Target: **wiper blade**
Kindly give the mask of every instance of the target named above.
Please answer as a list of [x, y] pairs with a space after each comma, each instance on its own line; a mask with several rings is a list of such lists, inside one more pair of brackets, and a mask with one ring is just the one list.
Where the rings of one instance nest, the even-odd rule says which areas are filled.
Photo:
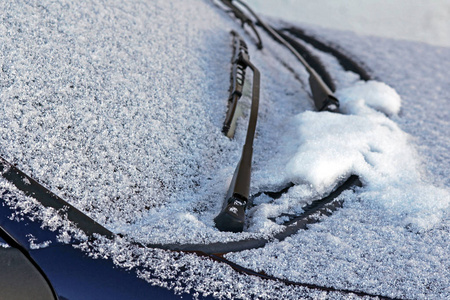
[[[242, 153], [241, 158], [237, 166], [227, 194], [223, 209], [214, 220], [217, 228], [222, 231], [242, 232], [245, 219], [245, 211], [249, 197], [251, 174], [251, 170], [253, 150], [253, 143], [256, 127], [259, 103], [260, 83], [260, 72], [250, 61], [247, 48], [245, 43], [242, 39], [236, 32], [232, 32], [235, 46], [239, 45], [237, 52], [232, 58], [236, 60], [232, 65], [236, 64], [236, 70], [241, 68], [244, 72], [247, 66], [252, 70], [253, 74], [252, 101], [249, 121], [246, 138]], [[243, 77], [239, 77], [239, 88], [242, 89], [244, 82]]]
[[309, 74], [309, 81], [313, 99], [316, 107], [318, 111], [324, 111], [337, 112], [339, 108], [339, 101], [334, 95], [332, 91], [323, 80], [319, 74], [317, 73], [315, 69], [311, 67], [301, 54], [289, 43], [275, 31], [272, 27], [268, 25], [262, 20], [258, 16], [247, 4], [240, 0], [234, 0], [245, 8], [249, 12], [253, 15], [259, 25], [260, 25], [274, 38], [290, 50], [293, 55], [297, 58], [306, 69]]
[[230, 92], [228, 100], [228, 109], [222, 130], [223, 133], [231, 139], [234, 135], [236, 120], [236, 115], [237, 103], [242, 95], [245, 78], [245, 70], [247, 65], [239, 57], [242, 51], [248, 55], [248, 51], [247, 46], [245, 42], [236, 32], [232, 31], [233, 37], [233, 47], [232, 64], [230, 76]]
[[250, 26], [254, 33], [257, 39], [257, 43], [256, 45], [258, 49], [262, 49], [263, 48], [262, 41], [258, 32], [256, 29], [252, 19], [248, 18], [241, 10], [232, 3], [232, 0], [221, 0], [222, 3], [231, 9], [231, 11], [234, 15], [234, 16], [240, 20], [241, 20], [241, 24], [243, 28], [245, 24], [246, 24]]

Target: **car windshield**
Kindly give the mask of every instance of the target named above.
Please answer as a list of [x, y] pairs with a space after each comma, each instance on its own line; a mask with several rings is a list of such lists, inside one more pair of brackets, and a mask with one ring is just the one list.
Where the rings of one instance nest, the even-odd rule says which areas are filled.
[[[42, 6], [20, 1], [0, 4], [3, 20], [0, 26], [0, 153], [4, 175], [11, 166], [27, 175], [107, 230], [101, 233], [115, 237], [89, 240], [64, 218], [25, 195], [3, 175], [0, 186], [17, 194], [7, 202], [38, 219], [47, 227], [60, 230], [60, 240], [81, 239], [80, 247], [94, 256], [111, 256], [120, 267], [140, 269], [138, 275], [156, 285], [165, 285], [158, 279], [177, 275], [181, 283], [172, 283], [181, 290], [212, 295], [214, 289], [204, 279], [227, 282], [237, 278], [248, 288], [244, 297], [252, 298], [263, 287], [283, 298], [305, 288], [299, 285], [287, 286], [275, 281], [269, 283], [249, 278], [195, 254], [182, 254], [161, 249], [199, 250], [209, 253], [228, 252], [223, 258], [243, 267], [289, 281], [385, 296], [415, 298], [422, 294], [440, 297], [449, 292], [449, 259], [443, 256], [448, 246], [450, 200], [448, 162], [448, 96], [441, 92], [450, 84], [448, 76], [450, 48], [363, 35], [258, 15], [274, 30], [270, 33], [240, 1], [108, 1], [88, 3], [44, 1]], [[261, 74], [258, 120], [254, 133], [251, 162], [251, 183], [245, 203], [245, 218], [241, 232], [219, 231], [214, 220], [223, 208], [246, 138], [256, 81], [251, 68], [247, 68], [234, 115], [234, 134], [229, 137], [222, 132], [229, 105], [234, 35], [240, 36], [245, 42], [249, 57], [246, 66], [256, 66]], [[324, 205], [330, 216], [323, 212], [314, 216], [313, 224], [277, 237], [313, 207], [315, 202], [332, 194], [333, 207]], [[318, 110], [315, 87], [310, 78], [317, 73], [332, 101], [333, 109]], [[275, 30], [308, 59], [318, 61], [326, 76], [312, 64], [312, 71], [275, 38]], [[212, 251], [211, 245], [238, 243], [244, 241], [264, 241], [227, 251]], [[226, 3], [236, 5], [254, 23], [244, 22]], [[428, 277], [427, 294], [419, 283]], [[193, 274], [179, 273], [187, 265]], [[318, 296], [321, 289], [313, 290], [312, 295]]]

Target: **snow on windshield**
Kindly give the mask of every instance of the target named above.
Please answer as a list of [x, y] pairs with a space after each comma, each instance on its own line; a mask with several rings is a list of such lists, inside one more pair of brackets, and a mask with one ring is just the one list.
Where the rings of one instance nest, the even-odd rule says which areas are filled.
[[[381, 80], [362, 82], [352, 73], [341, 70], [331, 56], [317, 52], [338, 79], [337, 97], [341, 100], [342, 114], [315, 112], [309, 95], [308, 74], [288, 52], [262, 32], [265, 48], [258, 52], [250, 34], [239, 28], [237, 22], [209, 1], [111, 1], [86, 3], [45, 1], [40, 5], [19, 1], [0, 4], [4, 19], [0, 24], [1, 71], [0, 76], [0, 155], [11, 162], [110, 230], [142, 243], [195, 243], [204, 244], [270, 236], [282, 227], [272, 220], [284, 213], [300, 212], [305, 204], [326, 194], [351, 175], [359, 175], [364, 188], [346, 195], [344, 208], [322, 222], [280, 243], [275, 242], [261, 249], [228, 254], [229, 259], [253, 269], [289, 279], [348, 288], [355, 287], [375, 293], [421, 298], [425, 288], [417, 284], [423, 277], [408, 276], [420, 272], [430, 275], [430, 295], [442, 295], [449, 286], [448, 259], [440, 257], [449, 244], [444, 244], [450, 201], [449, 189], [425, 179], [426, 168], [410, 134], [403, 132], [402, 106], [409, 105], [396, 90], [381, 81], [389, 71], [372, 69]], [[247, 41], [252, 62], [260, 69], [262, 76], [260, 109], [254, 151], [251, 193], [280, 190], [291, 182], [296, 185], [276, 201], [263, 195], [254, 199], [255, 206], [248, 211], [249, 220], [243, 233], [225, 233], [215, 229], [213, 219], [221, 208], [244, 142], [250, 99], [251, 75], [247, 80], [241, 104], [245, 115], [238, 120], [236, 136], [230, 140], [220, 132], [227, 107], [231, 51], [230, 30], [238, 30]], [[196, 269], [199, 277], [205, 268], [217, 268], [199, 258], [175, 258], [165, 251], [136, 249], [124, 239], [100, 242], [88, 251], [107, 253], [121, 266], [144, 266], [140, 275], [155, 284], [165, 285], [150, 275], [158, 277], [158, 266], [179, 259]], [[375, 39], [322, 30], [348, 47], [363, 39], [369, 43]], [[364, 55], [367, 62], [376, 65], [382, 48]], [[219, 265], [217, 274], [209, 272], [210, 280], [223, 280], [226, 268]], [[211, 293], [211, 288], [196, 282], [196, 292]], [[128, 251], [141, 253], [137, 262], [123, 254]], [[392, 262], [396, 269], [389, 279], [383, 277]], [[391, 78], [392, 83], [401, 86], [409, 77]], [[403, 57], [397, 56], [389, 61], [401, 67]], [[294, 291], [294, 287], [284, 287], [282, 299]], [[405, 258], [393, 255], [398, 250], [410, 258], [405, 264]], [[390, 279], [409, 283], [402, 289]], [[325, 252], [334, 263], [324, 266]], [[256, 281], [255, 288], [270, 285]], [[425, 105], [434, 98], [419, 99]], [[428, 270], [425, 261], [432, 261], [432, 268]], [[434, 232], [436, 238], [427, 249]], [[448, 49], [438, 53], [444, 58]], [[2, 188], [14, 189], [3, 182]], [[161, 276], [169, 276], [170, 267]], [[47, 213], [47, 223], [54, 217]]]

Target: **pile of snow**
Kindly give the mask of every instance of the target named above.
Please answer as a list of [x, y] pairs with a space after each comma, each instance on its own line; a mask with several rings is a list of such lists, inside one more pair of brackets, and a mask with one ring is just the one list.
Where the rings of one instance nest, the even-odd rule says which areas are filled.
[[410, 143], [410, 137], [400, 129], [396, 123], [389, 119], [386, 115], [396, 115], [400, 109], [400, 97], [393, 89], [382, 83], [371, 81], [340, 90], [336, 94], [341, 101], [341, 108], [345, 115], [325, 113], [306, 112], [297, 116], [295, 120], [298, 130], [298, 135], [293, 137], [301, 143], [297, 151], [288, 164], [288, 173], [292, 182], [309, 184], [321, 195], [341, 180], [351, 175], [358, 175], [366, 187], [361, 196], [365, 200], [372, 201], [374, 206], [382, 206], [384, 211], [395, 210], [396, 214], [405, 216], [404, 222], [411, 223], [417, 228], [430, 229], [441, 221], [443, 212], [450, 206], [450, 194], [444, 190], [436, 188], [423, 182], [419, 156]]

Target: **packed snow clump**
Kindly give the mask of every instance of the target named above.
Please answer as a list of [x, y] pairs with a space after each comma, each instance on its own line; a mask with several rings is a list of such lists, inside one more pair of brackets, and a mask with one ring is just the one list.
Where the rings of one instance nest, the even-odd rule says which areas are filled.
[[319, 194], [326, 194], [340, 182], [352, 175], [358, 175], [366, 186], [361, 197], [388, 211], [394, 210], [399, 216], [405, 216], [402, 221], [418, 229], [429, 229], [440, 222], [444, 210], [449, 206], [450, 198], [446, 191], [432, 186], [423, 182], [419, 156], [410, 143], [410, 137], [399, 128], [397, 124], [387, 117], [398, 114], [401, 100], [395, 90], [383, 83], [372, 81], [367, 82], [359, 82], [336, 93], [341, 101], [344, 114], [305, 112], [294, 117], [293, 124], [297, 129], [297, 135], [292, 138], [298, 141], [298, 149], [287, 164], [287, 175], [292, 182], [299, 184], [308, 184]]
[[354, 110], [364, 105], [373, 109], [384, 113], [389, 116], [397, 115], [400, 111], [401, 103], [401, 99], [395, 90], [384, 83], [372, 80], [367, 82], [361, 81], [357, 82], [352, 86], [341, 89], [337, 92], [337, 96], [340, 102], [340, 108], [343, 113], [352, 114], [357, 114]]

